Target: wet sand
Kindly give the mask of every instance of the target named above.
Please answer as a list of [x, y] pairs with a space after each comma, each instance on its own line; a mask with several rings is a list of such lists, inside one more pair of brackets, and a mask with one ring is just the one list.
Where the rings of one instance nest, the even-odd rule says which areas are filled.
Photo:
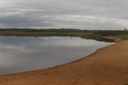
[[0, 78], [0, 85], [123, 85], [127, 83], [128, 83], [128, 40], [116, 40], [117, 42], [117, 44], [111, 45], [97, 50], [97, 51], [90, 55], [86, 57], [71, 63], [50, 68], [42, 70], [39, 70], [21, 73], [11, 74], [5, 75], [1, 75]]

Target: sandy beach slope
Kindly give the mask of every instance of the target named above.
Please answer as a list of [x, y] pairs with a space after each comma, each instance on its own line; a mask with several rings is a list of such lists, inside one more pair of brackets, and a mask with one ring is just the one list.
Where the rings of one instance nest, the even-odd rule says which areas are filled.
[[47, 69], [20, 73], [5, 75], [1, 75], [0, 78], [0, 85], [123, 85], [127, 83], [128, 83], [128, 40], [120, 41], [122, 40], [117, 40], [117, 44], [112, 45], [102, 48], [98, 50], [94, 53], [86, 57], [74, 62], [68, 64], [62, 65]]

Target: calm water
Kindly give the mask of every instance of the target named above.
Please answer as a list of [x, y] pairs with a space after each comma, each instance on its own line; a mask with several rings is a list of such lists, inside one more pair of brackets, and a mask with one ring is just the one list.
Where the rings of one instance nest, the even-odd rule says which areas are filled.
[[98, 49], [99, 48], [104, 47], [115, 43], [101, 42], [99, 41], [82, 39], [78, 37], [37, 37], [39, 38], [33, 37], [0, 37], [0, 74], [5, 74], [21, 72], [28, 71], [32, 70], [43, 69], [71, 62], [84, 57], [92, 53]]

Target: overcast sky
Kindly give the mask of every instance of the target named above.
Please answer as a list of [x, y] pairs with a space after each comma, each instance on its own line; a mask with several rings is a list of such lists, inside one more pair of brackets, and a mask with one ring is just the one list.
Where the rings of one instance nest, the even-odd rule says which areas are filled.
[[128, 0], [0, 0], [0, 28], [9, 28], [13, 27], [18, 28], [26, 27], [31, 28], [68, 28], [87, 29], [91, 29], [89, 30], [96, 29], [111, 29], [115, 30], [115, 29], [119, 30], [123, 30], [124, 28], [128, 28]]

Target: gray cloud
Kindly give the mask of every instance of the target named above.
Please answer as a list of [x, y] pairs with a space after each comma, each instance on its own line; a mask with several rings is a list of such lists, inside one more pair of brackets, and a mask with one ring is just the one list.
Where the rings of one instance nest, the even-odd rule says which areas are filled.
[[20, 1], [14, 0], [5, 0], [0, 3], [1, 6], [0, 9], [1, 10], [0, 15], [0, 27], [29, 27], [52, 28], [69, 28], [88, 29], [120, 29], [127, 28], [128, 26], [128, 14], [127, 10], [128, 6], [127, 3], [128, 1], [126, 0], [121, 1], [119, 0], [112, 0], [114, 1], [108, 0], [95, 0], [97, 1], [91, 0], [67, 0], [32, 0], [34, 1], [27, 0], [23, 0], [19, 2]]

